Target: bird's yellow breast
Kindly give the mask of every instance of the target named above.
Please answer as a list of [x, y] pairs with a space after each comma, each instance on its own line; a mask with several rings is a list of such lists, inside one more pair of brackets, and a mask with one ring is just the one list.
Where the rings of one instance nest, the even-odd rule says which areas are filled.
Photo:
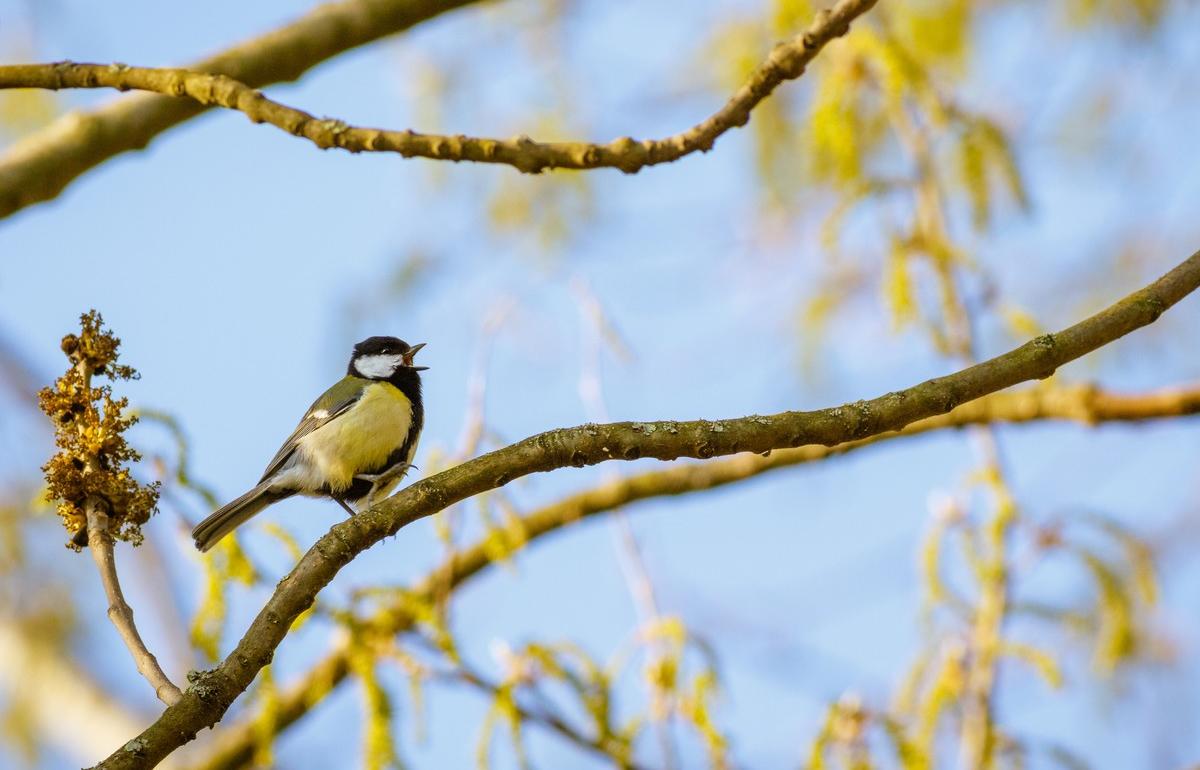
[[385, 464], [389, 456], [405, 442], [412, 419], [412, 403], [397, 387], [385, 382], [375, 382], [365, 388], [362, 397], [344, 414], [310, 433], [299, 441], [298, 449], [316, 468], [335, 494], [350, 486], [356, 474], [379, 472]]

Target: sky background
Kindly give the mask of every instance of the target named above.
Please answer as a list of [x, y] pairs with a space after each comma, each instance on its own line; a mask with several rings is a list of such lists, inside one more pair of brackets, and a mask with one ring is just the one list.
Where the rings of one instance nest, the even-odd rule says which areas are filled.
[[[587, 334], [573, 286], [588, 286], [632, 353], [628, 361], [605, 349], [601, 361], [604, 401], [611, 419], [713, 418], [828, 406], [893, 390], [956, 369], [917, 328], [896, 332], [871, 290], [839, 312], [807, 360], [796, 317], [829, 266], [808, 230], [772, 237], [760, 214], [749, 131], [729, 133], [712, 152], [630, 177], [611, 170], [587, 174], [583, 193], [562, 176], [521, 179], [512, 171], [324, 151], [232, 113], [212, 113], [84, 176], [56, 200], [0, 222], [0, 334], [46, 382], [62, 368], [57, 342], [86, 308], [99, 308], [143, 379], [120, 388], [136, 406], [169, 411], [187, 428], [194, 472], [228, 500], [250, 486], [309, 401], [341, 375], [352, 343], [374, 333], [425, 342], [426, 427], [418, 460], [457, 446], [484, 320], [509, 306], [488, 357], [487, 424], [506, 442], [590, 418], [578, 391]], [[662, 605], [710, 641], [720, 658], [724, 693], [716, 712], [742, 768], [797, 767], [829, 701], [851, 692], [884, 706], [921, 643], [916, 553], [929, 521], [930, 499], [961, 492], [977, 460], [965, 435], [955, 432], [902, 441], [699, 495], [644, 503], [628, 509]], [[1056, 329], [1147, 282], [1196, 248], [1200, 155], [1192, 150], [1200, 123], [1200, 8], [1179, 2], [1159, 30], [1142, 37], [1103, 30], [1067, 33], [1030, 4], [990, 14], [960, 97], [1012, 126], [1033, 203], [1028, 215], [1005, 210], [995, 231], [970, 243], [1004, 294]], [[692, 7], [619, 1], [569, 3], [558, 23], [539, 25], [544, 3], [493, 4], [452, 14], [323, 65], [298, 84], [265, 89], [282, 102], [358, 124], [506, 136], [538, 128], [528, 116], [556, 114], [570, 136], [663, 136], [698, 121], [724, 99], [706, 70], [704, 42], [723, 21], [764, 12], [756, 2], [711, 2]], [[1195, 542], [1200, 434], [1194, 420], [1142, 426], [1023, 426], [998, 429], [1022, 512], [1035, 519], [1089, 511], [1114, 517], [1163, 547], [1164, 595], [1155, 622], [1175, 647], [1178, 666], [1148, 666], [1097, 684], [1082, 648], [1067, 644], [1067, 688], [1053, 693], [1020, 665], [1003, 668], [1000, 720], [1018, 735], [1061, 742], [1099, 768], [1173, 768], [1200, 761], [1197, 707], [1200, 575], [1185, 557]], [[607, 519], [541, 539], [508, 569], [491, 569], [459, 593], [453, 624], [473, 661], [495, 674], [494, 642], [575, 639], [603, 661], [628, 638], [637, 621]], [[100, 4], [67, 0], [28, 4], [0, 0], [0, 45], [5, 57], [175, 66], [292, 19], [311, 6], [299, 1]], [[1134, 391], [1200, 378], [1194, 338], [1200, 307], [1192, 297], [1154, 326], [1067, 368], [1062, 376]], [[413, 768], [469, 767], [486, 702], [464, 689], [431, 688], [425, 742], [417, 742], [400, 678], [393, 675], [403, 756]], [[358, 729], [358, 692], [348, 686], [279, 741], [280, 767], [340, 767]], [[358, 586], [415, 579], [438, 561], [439, 547], [426, 520], [363, 554], [327, 590], [335, 598]], [[155, 707], [86, 585], [79, 652], [103, 682], [149, 714]], [[38, 418], [12, 408], [0, 423], [0, 484], [30, 481], [50, 449]], [[178, 600], [190, 616], [200, 595], [200, 567], [172, 506], [148, 526], [170, 561]], [[568, 234], [547, 244], [529, 228], [499, 229], [488, 212], [499, 189], [509, 199], [539, 191], [535, 209], [568, 211]], [[294, 499], [265, 512], [308, 545], [342, 515], [332, 503]], [[596, 483], [614, 468], [562, 471], [515, 485], [513, 496], [525, 509]], [[280, 646], [275, 677], [286, 682], [326, 647], [330, 631], [316, 623]], [[602, 767], [594, 760], [531, 728], [530, 757], [535, 767]], [[128, 593], [153, 644], [168, 637], [146, 606], [145, 567], [121, 547]], [[38, 544], [64, 581], [91, 570], [48, 523]], [[265, 588], [235, 591], [225, 652], [267, 596]], [[289, 560], [271, 537], [253, 529], [242, 540], [279, 577]], [[1080, 576], [1052, 569], [1036, 586], [1054, 598], [1088, 596]], [[981, 351], [990, 356], [1015, 344], [997, 321], [981, 324]], [[170, 446], [160, 428], [140, 426], [135, 440], [152, 452]], [[63, 94], [59, 109], [111, 100], [110, 93]], [[425, 266], [407, 289], [388, 288], [414, 261]], [[695, 739], [680, 729], [686, 766], [699, 765]], [[849, 234], [849, 243], [869, 250], [880, 238], [866, 229]], [[65, 767], [86, 759], [50, 752], [40, 766]], [[513, 767], [511, 751], [497, 745], [496, 767]], [[625, 474], [656, 466], [644, 460], [614, 469]], [[635, 675], [622, 689], [640, 698]]]

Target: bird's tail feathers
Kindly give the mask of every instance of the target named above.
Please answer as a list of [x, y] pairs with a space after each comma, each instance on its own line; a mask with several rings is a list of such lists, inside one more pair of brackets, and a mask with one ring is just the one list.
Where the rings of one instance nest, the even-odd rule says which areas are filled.
[[246, 521], [268, 506], [294, 493], [271, 491], [269, 482], [264, 482], [220, 508], [206, 518], [193, 529], [192, 533], [196, 546], [200, 551], [205, 552], [212, 548], [217, 542]]

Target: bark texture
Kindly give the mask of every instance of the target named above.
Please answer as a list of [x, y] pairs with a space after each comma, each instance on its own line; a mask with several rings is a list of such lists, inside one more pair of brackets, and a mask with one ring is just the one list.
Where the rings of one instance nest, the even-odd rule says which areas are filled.
[[1156, 320], [1167, 309], [1200, 286], [1200, 255], [1198, 251], [1159, 279], [1083, 321], [1060, 332], [1039, 336], [1018, 348], [955, 373], [872, 399], [821, 410], [719, 420], [627, 422], [551, 430], [469, 461], [407, 487], [370, 510], [338, 524], [317, 541], [279, 585], [230, 655], [212, 671], [194, 673], [181, 700], [166, 709], [155, 723], [100, 764], [102, 768], [151, 768], [201, 730], [216, 723], [270, 660], [296, 618], [313, 604], [319, 591], [358, 554], [412, 522], [435, 513], [459, 501], [506, 484], [522, 476], [570, 466], [581, 467], [611, 460], [702, 458], [746, 452], [762, 453], [807, 445], [832, 446], [899, 430], [919, 420], [948, 412], [963, 404], [1027, 380], [1048, 378], [1057, 368]]

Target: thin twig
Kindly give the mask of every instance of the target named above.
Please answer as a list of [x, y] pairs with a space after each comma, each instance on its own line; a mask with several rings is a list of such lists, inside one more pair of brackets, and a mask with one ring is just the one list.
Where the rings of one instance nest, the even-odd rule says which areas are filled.
[[102, 584], [109, 604], [107, 614], [132, 656], [138, 671], [154, 688], [158, 698], [169, 706], [179, 701], [183, 694], [169, 679], [161, 668], [155, 656], [148, 650], [135, 626], [132, 609], [125, 600], [118, 579], [115, 564], [113, 541], [108, 531], [108, 516], [101, 501], [89, 500], [87, 506], [88, 544], [99, 572]]
[[[981, 555], [986, 565], [979, 579], [978, 597], [971, 611], [970, 653], [966, 665], [959, 752], [963, 768], [991, 767], [995, 756], [995, 682], [999, 665], [999, 648], [1009, 611], [1010, 587], [1009, 542], [1017, 511], [1009, 485], [994, 424], [971, 425], [969, 433], [980, 461], [996, 484], [996, 509], [986, 528], [986, 552]], [[916, 211], [920, 236], [930, 243], [951, 243], [942, 188], [928, 129], [911, 115], [903, 104], [897, 103], [890, 111], [900, 139], [914, 159], [916, 168]], [[974, 317], [958, 284], [952, 261], [943, 257], [932, 259], [939, 284], [946, 326], [945, 345], [949, 353], [967, 366], [978, 362]]]
[[[503, 297], [494, 302], [482, 321], [472, 365], [467, 384], [467, 402], [457, 448], [447, 464], [452, 465], [463, 462], [477, 455], [488, 432], [486, 415], [488, 368], [496, 337], [516, 303], [512, 297]], [[461, 521], [461, 506], [455, 505], [445, 510], [444, 529], [440, 537], [444, 538], [444, 559], [453, 560]], [[439, 591], [435, 603], [440, 613], [447, 609], [444, 600], [450, 591], [447, 585], [445, 592]]]
[[[108, 502], [92, 495], [85, 503], [87, 543], [97, 567], [108, 604], [107, 614], [134, 660], [137, 670], [154, 688], [157, 697], [170, 707], [181, 699], [182, 693], [163, 672], [155, 656], [150, 652], [141, 638], [134, 622], [133, 611], [124, 598], [119, 582], [115, 565], [114, 542], [109, 530]], [[85, 357], [76, 363], [85, 391], [90, 388], [92, 369]], [[95, 455], [84, 459], [84, 473], [96, 473], [100, 467]]]
[[474, 357], [467, 385], [467, 404], [455, 459], [458, 463], [476, 456], [487, 432], [486, 415], [486, 401], [489, 363], [497, 336], [516, 304], [516, 300], [510, 296], [504, 296], [495, 301], [486, 314], [481, 324]]
[[[614, 753], [614, 749], [602, 738], [593, 738], [579, 731], [561, 716], [546, 710], [529, 708], [514, 702], [514, 707], [522, 720], [540, 725], [556, 733], [573, 744], [617, 762], [621, 770], [643, 770], [641, 766], [618, 758]], [[494, 698], [501, 694], [501, 687], [467, 665], [460, 661], [453, 669], [434, 672], [433, 678], [462, 682], [470, 685]]]
[[[577, 297], [582, 323], [582, 359], [578, 388], [588, 419], [595, 422], [608, 422], [610, 418], [606, 405], [601, 367], [601, 353], [606, 339], [618, 357], [631, 358], [627, 347], [610, 322], [599, 298], [581, 278], [571, 283]], [[635, 532], [625, 511], [618, 508], [612, 513], [610, 530], [619, 565], [638, 614], [639, 624], [645, 628], [659, 621], [661, 613], [654, 585]], [[673, 713], [662, 688], [652, 676], [649, 682], [653, 704], [650, 712], [665, 770], [674, 770], [680, 764], [671, 721]], [[663, 641], [650, 643], [648, 650], [651, 668], [657, 668], [667, 653]], [[606, 482], [614, 482], [618, 476], [616, 469], [608, 469], [601, 478]]]
[[36, 88], [45, 89], [102, 88], [131, 89], [189, 98], [204, 106], [219, 106], [245, 113], [254, 123], [267, 123], [296, 136], [307, 139], [323, 149], [339, 148], [354, 152], [394, 152], [400, 156], [509, 165], [525, 173], [539, 173], [549, 168], [576, 169], [615, 168], [632, 174], [647, 166], [671, 162], [696, 152], [707, 152], [721, 135], [748, 122], [752, 110], [784, 82], [799, 78], [824, 46], [847, 32], [851, 22], [874, 6], [878, 0], [840, 0], [833, 8], [819, 12], [808, 30], [775, 47], [725, 105], [703, 121], [678, 134], [659, 139], [636, 140], [626, 136], [604, 144], [585, 142], [537, 142], [524, 135], [509, 139], [449, 136], [351, 126], [338, 119], [318, 119], [310, 113], [273, 101], [254, 88], [231, 77], [181, 69], [163, 69], [69, 62], [0, 66], [0, 88]]

